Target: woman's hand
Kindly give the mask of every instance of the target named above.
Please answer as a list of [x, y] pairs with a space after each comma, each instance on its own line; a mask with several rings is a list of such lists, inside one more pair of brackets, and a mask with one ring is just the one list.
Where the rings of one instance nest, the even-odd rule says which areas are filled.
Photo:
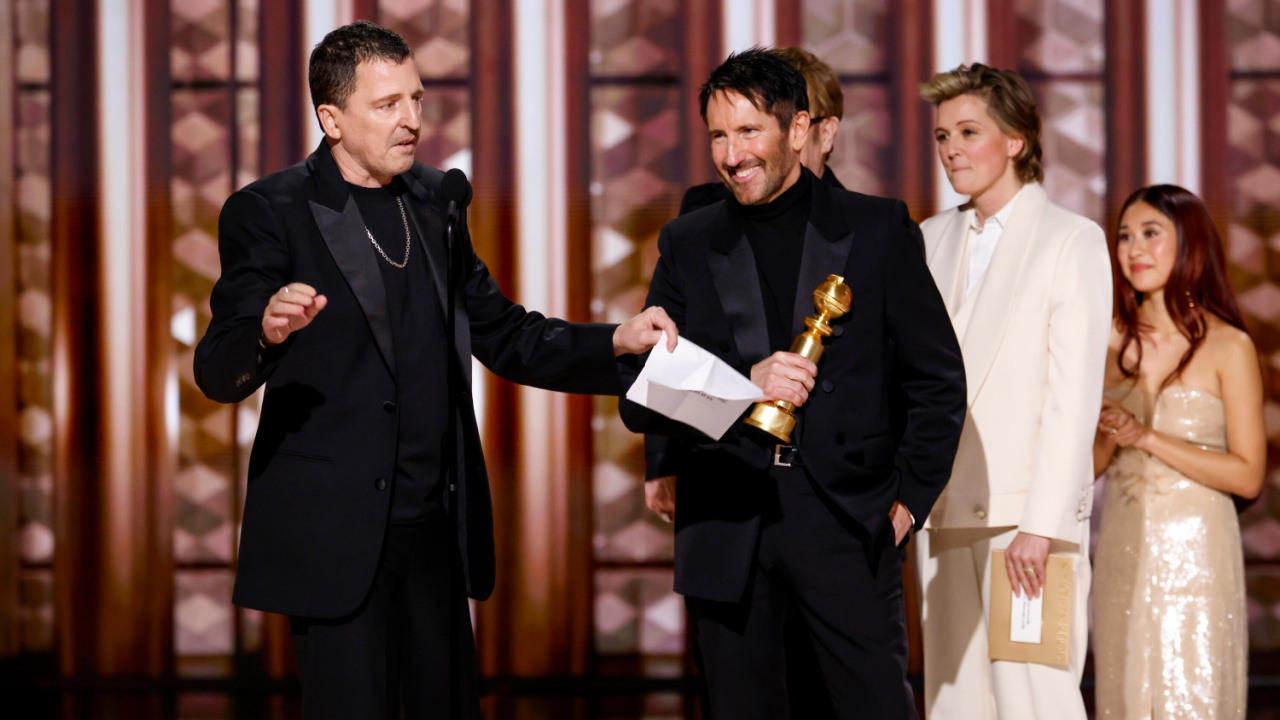
[[1113, 400], [1104, 397], [1098, 425], [1099, 429], [1109, 434], [1116, 444], [1122, 447], [1135, 447], [1141, 441], [1149, 430], [1136, 421], [1135, 417]]

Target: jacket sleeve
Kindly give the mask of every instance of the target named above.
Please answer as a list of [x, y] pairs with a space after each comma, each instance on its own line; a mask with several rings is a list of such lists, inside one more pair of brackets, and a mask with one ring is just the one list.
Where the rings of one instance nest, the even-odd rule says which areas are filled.
[[291, 265], [285, 232], [277, 216], [265, 198], [249, 190], [241, 190], [232, 195], [224, 205], [219, 217], [218, 240], [221, 274], [213, 289], [210, 300], [212, 315], [210, 324], [194, 353], [194, 375], [197, 385], [208, 398], [223, 403], [239, 402], [249, 396], [270, 377], [291, 344], [292, 337], [267, 351], [258, 346], [263, 314], [271, 296], [290, 281]]
[[904, 203], [898, 202], [890, 222], [897, 235], [888, 240], [886, 271], [894, 275], [886, 281], [885, 311], [890, 334], [896, 350], [894, 374], [901, 384], [906, 420], [894, 465], [900, 500], [916, 519], [916, 528], [920, 529], [949, 479], [964, 420], [967, 402], [964, 364], [950, 318], [920, 250], [922, 243], [919, 227], [910, 219]]
[[[621, 395], [627, 387], [626, 381], [634, 377], [634, 356], [614, 357], [613, 345], [614, 324], [590, 323], [571, 323], [527, 310], [504, 295], [480, 258], [475, 254], [468, 232], [464, 232], [460, 242], [461, 262], [464, 274], [462, 293], [466, 308], [473, 355], [495, 374], [512, 382], [562, 392], [608, 395]], [[460, 227], [466, 228], [465, 213]]]
[[1111, 268], [1104, 232], [1091, 221], [1072, 234], [1062, 246], [1055, 268], [1049, 303], [1049, 358], [1047, 384], [1032, 472], [1019, 529], [1029, 534], [1078, 542], [1078, 508], [1082, 492], [1092, 492], [1092, 445], [1101, 405], [1112, 310]]

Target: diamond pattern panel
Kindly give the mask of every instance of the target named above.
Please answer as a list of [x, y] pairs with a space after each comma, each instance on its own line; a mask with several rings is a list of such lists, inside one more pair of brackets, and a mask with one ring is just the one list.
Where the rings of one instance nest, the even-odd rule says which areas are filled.
[[865, 74], [878, 73], [886, 70], [886, 50], [885, 39], [889, 34], [889, 0], [805, 0], [802, 4], [802, 34], [805, 48], [819, 57], [840, 74], [852, 73]]
[[1107, 190], [1105, 125], [1106, 121], [1105, 92], [1102, 81], [1049, 81], [1031, 83], [1037, 98], [1043, 125], [1041, 140], [1044, 151], [1045, 188], [1051, 198], [1068, 209], [1100, 222], [1104, 222], [1104, 204]]
[[[679, 91], [676, 87], [612, 86], [595, 88], [592, 93], [592, 186], [594, 314], [601, 321], [623, 320], [642, 309], [649, 277], [656, 262], [656, 238], [662, 225], [677, 214], [684, 176], [679, 115]], [[596, 407], [595, 546], [598, 559], [626, 561], [669, 560], [672, 556], [671, 530], [643, 505], [643, 439], [626, 430], [616, 416], [616, 400], [598, 400]]]
[[51, 155], [50, 92], [49, 0], [17, 0], [5, 7], [6, 31], [12, 33], [14, 81], [20, 85], [14, 96], [14, 134], [11, 139], [14, 155], [13, 199], [15, 216], [13, 256], [1, 261], [12, 264], [15, 272], [16, 377], [4, 380], [17, 383], [18, 414], [17, 477], [12, 479], [16, 491], [18, 536], [0, 541], [15, 543], [18, 556], [25, 567], [19, 577], [17, 617], [20, 648], [26, 652], [44, 653], [54, 651], [53, 561], [55, 544], [52, 466], [52, 370], [51, 199], [50, 166]]
[[219, 656], [231, 654], [234, 650], [234, 615], [231, 600], [233, 577], [231, 570], [180, 571], [175, 574], [176, 587], [174, 622], [176, 652], [180, 656]]
[[[1233, 194], [1227, 244], [1231, 280], [1247, 318], [1264, 365], [1267, 396], [1265, 410], [1271, 459], [1280, 456], [1280, 345], [1280, 197], [1280, 76], [1272, 79], [1242, 79], [1233, 81], [1231, 104], [1228, 110], [1228, 177], [1232, 178]], [[1280, 559], [1280, 494], [1275, 491], [1280, 482], [1280, 470], [1273, 462], [1262, 498], [1240, 518], [1246, 557], [1251, 561], [1272, 561]], [[1275, 579], [1260, 574], [1256, 583], [1251, 573], [1250, 592], [1251, 637], [1265, 643], [1253, 649], [1280, 649], [1280, 637], [1275, 630], [1280, 614], [1272, 611], [1277, 601], [1270, 596]], [[1255, 616], [1255, 605], [1266, 609]], [[1240, 37], [1236, 49], [1248, 41]]]
[[235, 423], [236, 408], [208, 401], [195, 385], [192, 373], [192, 354], [209, 321], [208, 298], [219, 271], [216, 235], [218, 211], [232, 189], [232, 90], [174, 90], [173, 95], [173, 175], [171, 188], [173, 204], [173, 302], [170, 328], [178, 357], [180, 426], [177, 473], [175, 477], [175, 557], [178, 562], [231, 562], [235, 537], [233, 479], [237, 477]]
[[886, 84], [844, 84], [845, 114], [835, 140], [835, 144], [829, 163], [842, 184], [848, 189], [867, 194], [883, 195], [889, 192], [890, 180], [896, 175], [892, 145], [894, 135], [890, 115], [891, 96]]
[[15, 80], [19, 83], [48, 83], [50, 76], [49, 32], [49, 0], [13, 0], [12, 8], [15, 74]]
[[1020, 66], [1025, 70], [1052, 73], [1080, 73], [1091, 74], [1103, 72], [1105, 63], [1105, 35], [1104, 30], [1105, 0], [1016, 0], [1017, 32], [1020, 39]]
[[422, 122], [420, 140], [416, 153], [417, 159], [424, 163], [442, 169], [459, 168], [471, 175], [471, 92], [465, 88], [438, 88], [429, 88], [422, 100]]
[[678, 73], [682, 55], [680, 45], [683, 36], [681, 4], [672, 0], [592, 0], [591, 5], [592, 39], [590, 54], [591, 70], [594, 75], [631, 76]]
[[420, 75], [425, 78], [469, 78], [470, 44], [469, 39], [470, 3], [465, 0], [380, 0], [380, 23], [401, 34], [413, 50]]
[[46, 653], [55, 651], [53, 579], [53, 571], [49, 569], [25, 570], [20, 576], [18, 621], [21, 645], [24, 651], [35, 653]]
[[16, 221], [15, 254], [17, 314], [17, 348], [20, 426], [19, 431], [19, 476], [17, 480], [19, 508], [19, 554], [25, 563], [45, 566], [52, 562], [54, 549], [52, 460], [52, 313], [50, 213], [50, 96], [47, 90], [25, 90], [17, 93], [15, 127], [15, 199]]
[[1246, 0], [1226, 3], [1228, 41], [1235, 70], [1250, 71], [1280, 71], [1280, 0]]
[[171, 59], [171, 70], [174, 81], [223, 80], [228, 79], [231, 73], [232, 38], [231, 29], [232, 9], [228, 3], [215, 0], [172, 0], [171, 29], [172, 36]]
[[672, 592], [672, 571], [665, 569], [620, 570], [602, 570], [597, 575], [595, 614], [597, 650], [603, 654], [679, 655], [684, 652], [685, 614], [682, 598]]

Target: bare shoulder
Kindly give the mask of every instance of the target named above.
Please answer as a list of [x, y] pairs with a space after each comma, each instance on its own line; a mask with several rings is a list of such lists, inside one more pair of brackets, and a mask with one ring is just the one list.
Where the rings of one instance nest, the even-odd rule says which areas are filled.
[[1208, 327], [1203, 347], [1220, 372], [1235, 372], [1252, 367], [1256, 368], [1258, 360], [1256, 347], [1248, 333], [1230, 324], [1215, 316], [1209, 316]]

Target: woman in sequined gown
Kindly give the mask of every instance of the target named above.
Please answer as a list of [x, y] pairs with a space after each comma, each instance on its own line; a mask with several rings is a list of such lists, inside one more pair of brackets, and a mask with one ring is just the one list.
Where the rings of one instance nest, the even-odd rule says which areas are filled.
[[1112, 246], [1115, 311], [1105, 397], [1094, 448], [1095, 473], [1109, 472], [1095, 563], [1093, 621], [1097, 717], [1131, 720], [1244, 718], [1246, 702], [1247, 650], [1243, 560], [1233, 496], [1252, 498], [1260, 491], [1266, 459], [1261, 377], [1256, 354], [1227, 281], [1221, 243], [1201, 200], [1186, 190], [1168, 185], [1140, 189], [1126, 201]]

